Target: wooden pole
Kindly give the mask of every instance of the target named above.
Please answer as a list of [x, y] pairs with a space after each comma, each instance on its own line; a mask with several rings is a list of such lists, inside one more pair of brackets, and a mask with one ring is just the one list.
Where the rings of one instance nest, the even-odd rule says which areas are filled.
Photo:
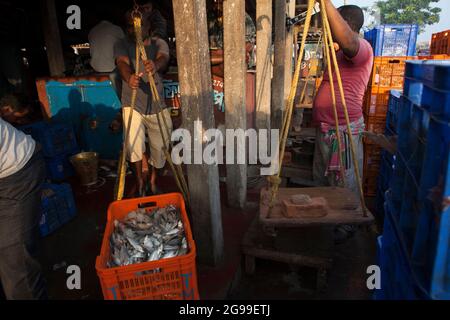
[[[226, 129], [246, 129], [246, 72], [247, 70], [245, 48], [245, 0], [226, 0], [223, 4], [224, 46], [224, 88], [225, 110], [225, 121]], [[246, 202], [247, 190], [247, 164], [237, 164], [237, 158], [241, 155], [246, 155], [246, 144], [239, 144], [238, 141], [226, 141], [227, 153], [230, 148], [234, 147], [235, 159], [235, 164], [231, 164], [227, 165], [227, 181], [228, 203], [231, 207], [244, 208]]]
[[[293, 60], [294, 46], [293, 48], [294, 32], [295, 29], [293, 25], [286, 33], [286, 38], [285, 61], [285, 68], [284, 93], [284, 104], [285, 106], [290, 94], [291, 85], [294, 70], [293, 69]], [[295, 9], [296, 0], [288, 0], [287, 7], [287, 14], [289, 18], [293, 18], [295, 16], [295, 12], [296, 8]]]
[[[207, 26], [206, 5], [204, 0], [173, 0], [173, 7], [175, 27], [178, 70], [182, 109], [183, 127], [189, 130], [193, 136], [195, 121], [202, 121], [202, 126], [204, 130], [215, 127], [213, 107], [214, 108], [211, 74]], [[218, 167], [214, 165], [199, 164], [187, 165], [187, 171], [191, 201], [190, 201], [194, 235], [197, 247], [199, 261], [206, 264], [215, 265], [219, 264], [223, 257], [223, 240]], [[203, 140], [203, 149], [206, 144]]]
[[286, 33], [286, 0], [274, 0], [275, 5], [274, 16], [274, 31], [275, 35], [274, 40], [274, 66], [272, 84], [272, 88], [271, 125], [272, 129], [281, 129], [283, 112], [285, 100], [284, 95], [285, 79]]
[[50, 73], [51, 76], [63, 76], [65, 69], [65, 65], [61, 41], [56, 10], [55, 4], [55, 0], [43, 0], [43, 15], [42, 17], [43, 21], [44, 37]]
[[256, 37], [256, 128], [270, 130], [271, 110], [271, 94], [272, 58], [272, 0], [259, 0], [256, 4], [256, 28], [257, 32]]

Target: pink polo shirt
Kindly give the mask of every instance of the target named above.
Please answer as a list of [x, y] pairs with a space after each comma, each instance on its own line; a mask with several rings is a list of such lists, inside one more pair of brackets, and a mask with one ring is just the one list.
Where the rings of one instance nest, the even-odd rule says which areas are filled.
[[[343, 84], [343, 87], [347, 105], [349, 117], [351, 122], [359, 120], [363, 115], [363, 102], [364, 96], [371, 74], [373, 62], [373, 51], [371, 45], [365, 39], [360, 39], [360, 47], [356, 56], [349, 60], [340, 49], [337, 53], [337, 58]], [[322, 122], [335, 126], [332, 99], [328, 72], [325, 72], [323, 80], [314, 102], [313, 111], [313, 120], [316, 125]], [[338, 84], [335, 73], [333, 73], [335, 93], [339, 120], [339, 124], [342, 125], [346, 124]]]

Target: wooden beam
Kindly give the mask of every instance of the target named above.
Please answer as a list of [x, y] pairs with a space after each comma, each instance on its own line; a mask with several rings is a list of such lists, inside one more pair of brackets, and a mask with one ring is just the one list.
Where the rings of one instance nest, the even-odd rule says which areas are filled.
[[[205, 0], [173, 0], [173, 7], [175, 27], [178, 70], [182, 109], [183, 127], [192, 133], [194, 129], [194, 121], [202, 121], [202, 127], [206, 130], [215, 126], [213, 109], [214, 107], [211, 74], [208, 38], [206, 9]], [[215, 265], [219, 264], [223, 257], [223, 239], [219, 183], [219, 174], [217, 165], [188, 165], [187, 170], [189, 186], [191, 197], [190, 201], [194, 235], [196, 242], [199, 261], [206, 264]], [[206, 145], [205, 140], [202, 147]]]
[[284, 108], [285, 65], [286, 37], [286, 0], [274, 0], [275, 4], [274, 17], [274, 30], [275, 34], [274, 39], [274, 65], [272, 84], [271, 129], [281, 129], [282, 115]]
[[[224, 70], [225, 124], [227, 129], [246, 129], [246, 75], [247, 67], [246, 62], [245, 35], [246, 31], [245, 24], [245, 0], [226, 0], [223, 4], [224, 47]], [[228, 203], [231, 207], [243, 208], [245, 207], [247, 192], [247, 164], [233, 164], [227, 165], [227, 181]], [[246, 155], [246, 144], [242, 145], [232, 141], [226, 141], [227, 153], [230, 147], [234, 147], [235, 162], [239, 155]]]
[[65, 65], [61, 41], [56, 10], [55, 4], [55, 0], [42, 0], [43, 4], [43, 13], [42, 17], [43, 21], [44, 37], [50, 73], [51, 76], [63, 76], [65, 69]]
[[[291, 27], [286, 33], [285, 66], [284, 94], [285, 106], [287, 101], [290, 94], [291, 86], [293, 75], [293, 66], [294, 68], [293, 58], [294, 48], [293, 50], [294, 31], [295, 27]], [[295, 15], [295, 6], [296, 0], [288, 0], [287, 5], [287, 16], [292, 19]]]
[[272, 0], [260, 0], [257, 2], [256, 15], [256, 27], [257, 31], [256, 38], [256, 119], [256, 128], [270, 130], [271, 110], [271, 87], [272, 65]]

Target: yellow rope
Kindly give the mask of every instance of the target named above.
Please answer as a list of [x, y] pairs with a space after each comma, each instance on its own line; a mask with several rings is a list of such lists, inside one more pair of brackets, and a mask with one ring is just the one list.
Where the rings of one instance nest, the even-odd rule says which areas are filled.
[[[344, 179], [341, 146], [341, 139], [339, 130], [339, 125], [334, 87], [333, 77], [331, 67], [330, 55], [331, 55], [333, 64], [335, 70], [342, 101], [349, 138], [355, 173], [359, 188], [361, 205], [364, 217], [367, 217], [367, 214], [361, 179], [359, 172], [359, 166], [356, 157], [355, 146], [351, 132], [350, 123], [343, 87], [341, 76], [333, 44], [334, 43], [329, 23], [324, 0], [320, 0], [322, 17], [325, 48], [325, 52], [328, 64], [328, 71], [329, 71], [333, 105], [333, 110], [335, 119], [340, 159], [341, 173]], [[271, 186], [271, 199], [269, 207], [269, 213], [268, 217], [270, 218], [278, 193], [281, 181], [280, 177], [283, 163], [287, 138], [291, 121], [294, 101], [298, 85], [302, 59], [304, 54], [306, 37], [308, 33], [311, 21], [312, 11], [316, 0], [308, 0], [308, 6], [301, 45], [290, 93], [286, 109], [286, 114], [283, 119], [283, 123], [280, 142], [279, 169], [277, 175], [268, 179]], [[302, 91], [302, 96], [305, 94]]]
[[[161, 101], [156, 85], [153, 75], [150, 72], [146, 74], [149, 81], [150, 90], [152, 94], [153, 103], [155, 103], [158, 108], [157, 117], [158, 125], [162, 140], [164, 145], [163, 149], [166, 159], [169, 163], [178, 187], [184, 198], [188, 207], [189, 205], [190, 201], [190, 196], [188, 186], [184, 176], [183, 171], [180, 165], [175, 165], [173, 162], [169, 153], [169, 147], [166, 142], [164, 131], [170, 142], [170, 132], [165, 118], [162, 114], [163, 110], [161, 107]], [[137, 44], [141, 57], [143, 61], [147, 61], [148, 59], [144, 44], [142, 38], [142, 34], [140, 24], [139, 27], [136, 31], [136, 40]], [[145, 117], [144, 119], [145, 123], [146, 121]]]
[[[328, 37], [326, 33], [324, 28], [323, 32], [324, 34], [324, 53], [326, 57], [328, 71], [331, 91], [333, 110], [335, 122], [336, 130], [336, 136], [338, 144], [338, 148], [340, 168], [341, 175], [343, 182], [345, 188], [345, 171], [344, 167], [342, 151], [341, 138], [339, 128], [339, 122], [337, 108], [333, 74], [332, 71], [332, 67], [329, 49], [329, 44]], [[324, 16], [325, 15], [321, 14], [322, 20], [322, 25], [325, 25]]]
[[354, 168], [360, 194], [360, 199], [364, 217], [367, 217], [367, 213], [363, 191], [362, 182], [360, 175], [358, 161], [356, 157], [355, 145], [353, 139], [351, 131], [349, 115], [344, 93], [343, 87], [342, 80], [333, 44], [333, 40], [331, 30], [329, 23], [325, 5], [324, 0], [320, 0], [322, 10], [321, 11], [324, 23], [324, 31], [328, 38], [328, 43], [336, 74], [337, 79], [342, 101], [343, 109], [345, 117], [350, 144], [353, 161]]
[[[190, 196], [188, 186], [183, 173], [181, 166], [175, 166], [172, 161], [171, 157], [169, 153], [169, 148], [166, 142], [164, 134], [164, 130], [170, 142], [170, 132], [165, 117], [160, 118], [163, 111], [160, 104], [161, 102], [152, 73], [147, 73], [148, 78], [153, 101], [158, 106], [159, 110], [157, 114], [158, 126], [164, 146], [163, 151], [173, 173], [177, 185], [183, 196], [188, 207], [190, 202]], [[116, 184], [115, 200], [122, 200], [124, 192], [126, 171], [126, 142], [128, 141], [132, 118], [137, 96], [137, 90], [133, 89], [131, 98], [130, 115], [128, 121], [128, 126], [124, 140], [123, 151], [119, 163], [118, 181]], [[136, 10], [133, 14], [133, 18], [136, 41], [136, 59], [135, 74], [139, 75], [140, 57], [144, 61], [148, 60], [144, 44], [142, 38], [142, 28], [141, 23], [142, 17]]]
[[[300, 76], [301, 66], [302, 61], [305, 50], [306, 40], [306, 36], [303, 36], [302, 38], [299, 55], [297, 59], [297, 62], [292, 85], [291, 86], [289, 98], [288, 97], [285, 113], [286, 111], [286, 115], [283, 122], [280, 144], [279, 166], [277, 176], [269, 178], [269, 181], [272, 185], [272, 194], [270, 202], [269, 217], [271, 216], [272, 209], [275, 203], [276, 196], [277, 196], [280, 184], [281, 179], [280, 179], [286, 144], [290, 126], [295, 97], [297, 90]], [[315, 0], [308, 0], [308, 5], [307, 14], [303, 31], [303, 35], [307, 35], [310, 27], [312, 14], [315, 2]]]
[[[133, 115], [136, 102], [137, 94], [137, 89], [133, 89], [132, 92], [130, 104], [130, 110], [126, 132], [123, 143], [123, 149], [120, 156], [119, 160], [118, 169], [118, 176], [116, 181], [115, 190], [115, 200], [118, 201], [122, 200], [124, 195], [126, 175], [126, 171], [127, 145], [129, 138]], [[136, 42], [136, 59], [135, 76], [139, 75], [139, 56], [138, 45]], [[141, 19], [138, 17], [133, 18], [133, 22], [135, 30], [141, 28]]]

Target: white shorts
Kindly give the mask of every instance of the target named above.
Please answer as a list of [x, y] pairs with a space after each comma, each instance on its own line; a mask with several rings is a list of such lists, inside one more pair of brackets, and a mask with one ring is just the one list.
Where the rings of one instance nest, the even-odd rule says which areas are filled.
[[[149, 138], [150, 154], [150, 158], [149, 162], [151, 166], [160, 169], [164, 167], [166, 160], [164, 149], [164, 144], [158, 123], [157, 114], [146, 115], [142, 115], [134, 109], [127, 147], [128, 158], [132, 163], [142, 161], [144, 152], [146, 151], [146, 136], [145, 138], [146, 129]], [[160, 114], [160, 118], [166, 145], [168, 148], [169, 145], [173, 127], [169, 109], [165, 108]], [[123, 107], [124, 133], [125, 135], [128, 125], [128, 117], [130, 113], [130, 107]], [[166, 135], [163, 118], [163, 116], [169, 130], [169, 136]]]

